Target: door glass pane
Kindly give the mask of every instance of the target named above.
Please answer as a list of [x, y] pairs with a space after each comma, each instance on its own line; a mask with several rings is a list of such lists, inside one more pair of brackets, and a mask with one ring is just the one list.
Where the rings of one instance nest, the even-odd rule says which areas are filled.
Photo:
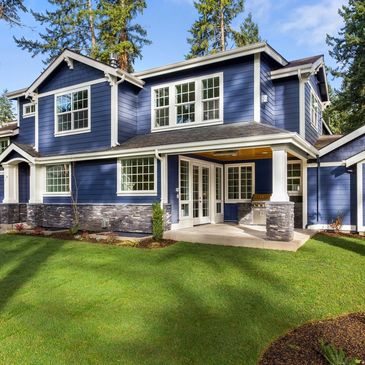
[[199, 216], [199, 167], [197, 166], [193, 166], [193, 218], [198, 218]]
[[189, 162], [185, 161], [181, 161], [180, 164], [180, 192], [181, 212], [181, 216], [186, 217], [190, 216], [189, 215], [189, 203], [187, 202], [189, 199]]
[[222, 206], [221, 202], [222, 198], [222, 168], [218, 167], [216, 167], [216, 202], [217, 200], [216, 207], [216, 213], [218, 214], [222, 213]]
[[202, 216], [205, 217], [209, 216], [209, 168], [202, 167]]

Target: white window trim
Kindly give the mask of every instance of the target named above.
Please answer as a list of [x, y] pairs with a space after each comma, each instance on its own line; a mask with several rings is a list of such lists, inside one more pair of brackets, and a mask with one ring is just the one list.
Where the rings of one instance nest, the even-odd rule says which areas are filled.
[[[91, 89], [90, 84], [89, 86], [78, 88], [70, 89], [70, 90], [59, 93], [54, 94], [54, 136], [57, 137], [86, 133], [91, 132]], [[67, 131], [63, 131], [59, 132], [58, 130], [57, 105], [57, 97], [85, 90], [89, 91], [88, 92], [88, 127], [86, 128], [75, 129]], [[73, 111], [71, 111], [72, 115], [73, 117]]]
[[[289, 196], [302, 196], [303, 192], [303, 170], [302, 161], [300, 160], [288, 160], [288, 165], [291, 164], [299, 164], [300, 166], [300, 178], [299, 176], [300, 182], [300, 190], [298, 191], [291, 191], [287, 190]], [[288, 182], [290, 180], [289, 175], [287, 178]]]
[[[317, 131], [318, 133], [321, 120], [321, 118], [323, 111], [322, 103], [314, 89], [309, 80], [308, 83], [310, 87], [310, 103], [309, 107], [310, 111], [310, 123], [311, 127]], [[317, 122], [316, 126], [313, 122], [312, 117], [312, 95], [314, 96], [317, 102], [318, 107], [317, 118]]]
[[[252, 194], [255, 194], [255, 163], [235, 163], [233, 164], [226, 164], [224, 170], [225, 193], [224, 202], [227, 203], [240, 203], [238, 202], [244, 203], [251, 202], [251, 199], [229, 199], [228, 196], [228, 168], [233, 167], [240, 167], [251, 166], [252, 168]], [[241, 179], [239, 176], [239, 194], [241, 194]]]
[[[55, 164], [50, 164], [45, 166], [44, 175], [44, 189], [43, 196], [46, 197], [69, 197], [71, 196], [72, 188], [72, 168], [70, 163], [59, 163]], [[68, 165], [69, 167], [69, 191], [67, 192], [47, 192], [47, 166], [55, 166], [57, 165]]]
[[[135, 156], [120, 158], [117, 161], [117, 196], [157, 196], [157, 160], [154, 156], [148, 155], [144, 155], [146, 156]], [[138, 159], [147, 158], [151, 158], [149, 157], [153, 157], [154, 163], [154, 190], [146, 191], [122, 191], [121, 188], [121, 171], [122, 173], [121, 165], [121, 161], [123, 160]]]
[[[36, 108], [35, 103], [31, 102], [29, 103], [23, 104], [23, 113], [22, 115], [23, 119], [25, 118], [34, 117], [36, 113]], [[35, 108], [34, 112], [30, 113], [26, 113], [26, 107], [31, 106], [34, 105]]]
[[[162, 131], [166, 131], [180, 128], [180, 129], [196, 127], [220, 124], [223, 123], [224, 108], [223, 81], [224, 83], [223, 72], [218, 72], [220, 73], [211, 74], [194, 78], [184, 79], [176, 81], [172, 83], [159, 84], [151, 88], [151, 132]], [[195, 122], [180, 124], [176, 124], [176, 99], [175, 86], [191, 82], [195, 82]], [[212, 78], [219, 77], [219, 90], [220, 94], [219, 99], [219, 118], [213, 120], [203, 121], [203, 113], [202, 106], [203, 102], [202, 95], [202, 80]], [[155, 123], [154, 93], [156, 89], [169, 87], [169, 126], [157, 127], [156, 128]]]

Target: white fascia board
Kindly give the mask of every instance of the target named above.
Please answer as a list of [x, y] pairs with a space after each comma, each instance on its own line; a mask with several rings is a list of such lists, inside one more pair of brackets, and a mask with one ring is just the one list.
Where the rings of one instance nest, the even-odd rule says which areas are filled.
[[125, 72], [119, 69], [114, 68], [108, 65], [103, 64], [98, 61], [92, 59], [69, 50], [64, 50], [48, 67], [32, 84], [26, 91], [25, 95], [26, 97], [33, 93], [41, 83], [43, 83], [48, 76], [63, 62], [71, 59], [85, 64], [92, 67], [100, 70], [107, 74], [117, 77], [121, 78], [123, 77], [131, 83], [142, 88], [144, 84], [144, 82], [136, 77]]
[[0, 162], [10, 154], [10, 152], [14, 151], [18, 153], [27, 160], [32, 163], [35, 163], [35, 158], [30, 155], [19, 147], [14, 144], [11, 144], [4, 150], [2, 154], [0, 154]]
[[365, 161], [365, 151], [363, 151], [351, 157], [345, 161], [346, 163], [346, 167], [348, 167], [361, 162], [364, 161]]
[[[320, 167], [334, 167], [345, 166], [345, 162], [341, 161], [337, 161], [339, 162], [324, 162], [320, 163]], [[306, 166], [309, 168], [317, 168], [318, 166], [318, 164], [316, 163], [310, 163]]]
[[27, 88], [22, 88], [24, 89], [21, 89], [9, 92], [6, 93], [5, 96], [10, 99], [15, 99], [24, 96], [27, 90]]
[[265, 43], [257, 43], [247, 46], [241, 47], [207, 56], [199, 57], [164, 66], [154, 68], [135, 73], [134, 72], [133, 76], [143, 79], [157, 76], [173, 72], [176, 72], [214, 63], [262, 52], [265, 52], [283, 66], [287, 65], [289, 63], [282, 56]]
[[358, 137], [359, 137], [365, 134], [365, 125], [335, 141], [323, 148], [319, 151], [319, 155], [320, 157], [330, 152], [347, 143]]
[[292, 76], [298, 76], [298, 70], [302, 73], [304, 74], [313, 72], [312, 65], [313, 64], [305, 64], [307, 65], [296, 66], [275, 70], [270, 72], [271, 78], [271, 80], [273, 80], [287, 77]]
[[10, 137], [15, 136], [19, 134], [19, 128], [17, 128], [13, 130], [1, 131], [0, 132], [0, 137]]
[[144, 147], [140, 148], [124, 149], [117, 149], [106, 151], [90, 153], [84, 153], [69, 155], [44, 157], [36, 158], [36, 163], [48, 163], [63, 162], [81, 160], [88, 160], [138, 156], [149, 154], [155, 155], [156, 151], [161, 154], [170, 154], [187, 153], [204, 152], [214, 150], [223, 150], [235, 148], [245, 148], [262, 147], [280, 144], [291, 144], [303, 150], [310, 155], [315, 156], [314, 148], [312, 148], [295, 133], [282, 133], [282, 134], [241, 138], [237, 138], [218, 140], [176, 144], [172, 145]]

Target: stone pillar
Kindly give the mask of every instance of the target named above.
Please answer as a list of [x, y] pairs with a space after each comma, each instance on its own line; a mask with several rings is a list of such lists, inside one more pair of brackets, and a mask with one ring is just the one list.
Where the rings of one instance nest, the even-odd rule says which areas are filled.
[[19, 196], [18, 183], [18, 165], [11, 165], [3, 164], [4, 172], [4, 198], [3, 203], [11, 204], [14, 203], [18, 203]]
[[273, 193], [270, 202], [267, 202], [266, 207], [266, 225], [267, 237], [269, 240], [282, 241], [292, 241], [294, 234], [294, 203], [289, 201], [289, 197], [287, 191], [287, 151], [285, 146], [272, 147], [273, 179]]
[[266, 231], [268, 240], [281, 241], [289, 241], [293, 240], [294, 234], [294, 202], [266, 202]]

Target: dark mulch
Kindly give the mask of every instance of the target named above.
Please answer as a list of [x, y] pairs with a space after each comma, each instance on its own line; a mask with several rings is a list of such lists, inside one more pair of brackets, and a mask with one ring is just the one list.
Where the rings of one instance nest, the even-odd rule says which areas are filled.
[[137, 247], [140, 248], [146, 248], [150, 249], [159, 248], [164, 248], [172, 245], [176, 243], [176, 241], [164, 239], [160, 240], [157, 241], [151, 238], [149, 239], [145, 239], [141, 241]]
[[323, 231], [319, 234], [331, 237], [346, 237], [360, 239], [364, 239], [365, 241], [365, 236], [361, 235], [357, 234], [359, 233], [345, 232], [341, 232], [327, 231]]
[[337, 348], [342, 348], [348, 356], [362, 360], [362, 364], [365, 364], [365, 313], [355, 313], [328, 320], [309, 323], [295, 329], [272, 343], [262, 356], [259, 365], [291, 365], [295, 364], [306, 365], [328, 365], [328, 363], [321, 354], [319, 344], [320, 340], [324, 340], [324, 342], [333, 344]]

